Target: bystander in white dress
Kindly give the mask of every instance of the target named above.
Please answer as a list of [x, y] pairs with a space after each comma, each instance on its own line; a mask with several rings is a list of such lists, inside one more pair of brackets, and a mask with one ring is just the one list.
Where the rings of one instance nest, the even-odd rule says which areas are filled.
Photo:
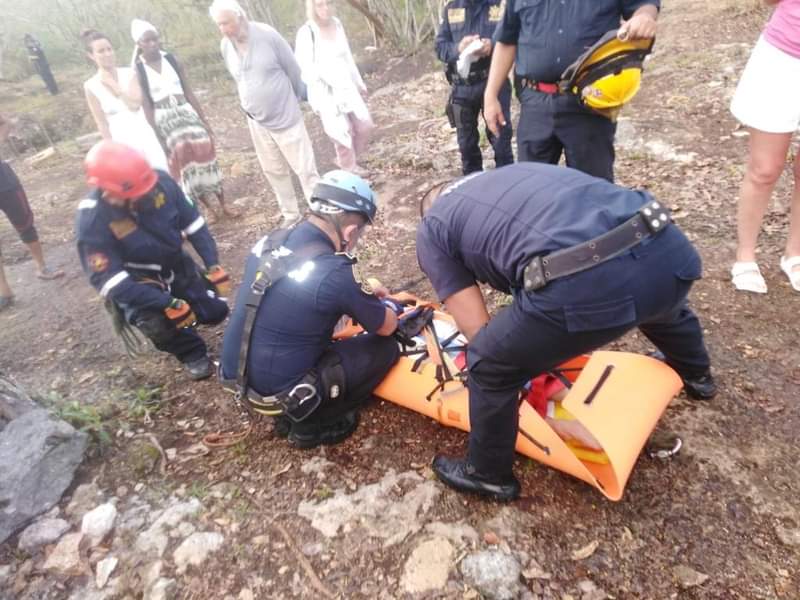
[[[167, 159], [155, 133], [147, 121], [142, 108], [133, 111], [128, 108], [123, 100], [114, 95], [101, 81], [97, 73], [84, 83], [84, 88], [93, 94], [98, 101], [108, 123], [112, 140], [134, 148], [143, 154], [153, 168], [169, 172]], [[117, 79], [120, 85], [126, 87], [134, 75], [133, 69], [126, 67], [117, 68]]]
[[295, 54], [302, 73], [302, 78], [307, 87], [309, 104], [322, 121], [324, 130], [335, 144], [339, 168], [352, 171], [358, 169], [357, 160], [365, 149], [370, 132], [374, 127], [369, 111], [363, 97], [366, 87], [356, 65], [343, 27], [338, 18], [332, 17], [337, 33], [333, 40], [324, 39], [316, 22], [309, 20], [297, 32]]

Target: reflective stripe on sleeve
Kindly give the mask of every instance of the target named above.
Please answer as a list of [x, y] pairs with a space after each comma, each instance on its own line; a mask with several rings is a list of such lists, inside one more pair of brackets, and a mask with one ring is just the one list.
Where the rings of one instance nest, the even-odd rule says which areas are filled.
[[183, 229], [183, 233], [188, 236], [193, 234], [200, 230], [205, 224], [204, 217], [200, 216], [187, 227]]
[[91, 209], [95, 207], [97, 203], [97, 200], [89, 198], [81, 200], [78, 205], [78, 210], [85, 209]]
[[103, 298], [107, 297], [108, 293], [115, 287], [124, 280], [129, 277], [128, 271], [121, 271], [109, 279], [108, 279], [101, 289], [100, 294]]

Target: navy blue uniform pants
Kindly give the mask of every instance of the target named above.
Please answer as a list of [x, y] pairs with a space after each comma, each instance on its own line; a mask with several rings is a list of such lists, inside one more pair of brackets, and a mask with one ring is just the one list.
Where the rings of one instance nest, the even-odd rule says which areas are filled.
[[553, 95], [523, 87], [518, 96], [522, 105], [517, 134], [518, 160], [523, 161], [558, 164], [563, 151], [568, 166], [612, 182], [614, 178], [613, 166], [615, 158], [614, 141], [617, 125], [608, 119], [580, 106], [575, 96], [570, 94]]
[[674, 225], [621, 256], [583, 272], [557, 280], [537, 292], [516, 294], [514, 302], [495, 316], [473, 339], [468, 350], [470, 413], [469, 461], [482, 473], [504, 477], [511, 473], [518, 427], [519, 392], [528, 380], [575, 356], [592, 351], [618, 338], [636, 326], [666, 357], [667, 363], [684, 377], [702, 375], [709, 369], [709, 360], [698, 319], [686, 304], [686, 297], [694, 280], [701, 276], [701, 263], [698, 254], [680, 230]]
[[[457, 84], [453, 86], [453, 106], [457, 132], [457, 137], [462, 163], [463, 175], [483, 170], [483, 161], [479, 143], [480, 137], [478, 124], [483, 114], [483, 99], [487, 81], [470, 84]], [[511, 146], [512, 130], [510, 114], [511, 86], [507, 81], [500, 90], [499, 99], [507, 125], [501, 131], [497, 137], [485, 126], [486, 136], [493, 148], [496, 166], [499, 167], [514, 163], [514, 159]]]
[[[204, 341], [194, 328], [177, 329], [166, 317], [163, 311], [143, 310], [124, 305], [120, 305], [128, 322], [141, 330], [159, 350], [172, 354], [182, 363], [198, 360], [207, 354], [207, 348]], [[198, 323], [214, 325], [220, 323], [226, 318], [229, 309], [226, 302], [209, 293], [207, 285], [195, 269], [187, 274], [175, 277], [170, 287], [172, 296], [183, 300], [189, 303], [197, 318]]]
[[335, 342], [331, 345], [330, 351], [335, 352], [338, 356], [344, 371], [345, 383], [345, 394], [335, 399], [324, 398], [318, 409], [301, 423], [293, 425], [293, 430], [297, 432], [305, 428], [313, 428], [333, 423], [339, 420], [346, 414], [362, 407], [371, 397], [373, 391], [380, 383], [399, 358], [399, 345], [393, 337], [374, 334], [365, 334]]

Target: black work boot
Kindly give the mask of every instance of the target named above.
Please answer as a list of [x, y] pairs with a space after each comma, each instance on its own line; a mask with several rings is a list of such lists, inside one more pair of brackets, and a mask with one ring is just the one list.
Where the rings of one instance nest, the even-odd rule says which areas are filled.
[[212, 375], [212, 365], [207, 355], [200, 358], [183, 363], [185, 368], [189, 374], [190, 378], [195, 381], [206, 379]]
[[[717, 392], [717, 386], [709, 369], [706, 372], [698, 376], [685, 376], [679, 373], [683, 383], [687, 396], [693, 399], [702, 400], [709, 400], [715, 396]], [[666, 363], [666, 357], [661, 351], [656, 350], [647, 354], [652, 358]]]
[[717, 386], [711, 372], [708, 371], [700, 376], [692, 377], [682, 377], [682, 379], [687, 396], [693, 399], [700, 400], [710, 400], [717, 394]]
[[472, 465], [465, 459], [452, 458], [439, 455], [434, 458], [432, 465], [433, 471], [443, 483], [461, 492], [469, 492], [487, 496], [496, 500], [506, 502], [516, 499], [520, 493], [520, 484], [513, 474], [504, 479], [498, 479], [486, 477], [478, 473]]
[[334, 445], [348, 438], [355, 430], [358, 424], [358, 413], [354, 411], [344, 415], [341, 419], [329, 424], [309, 423], [293, 423], [288, 436], [288, 442], [299, 449], [310, 449], [322, 445]]

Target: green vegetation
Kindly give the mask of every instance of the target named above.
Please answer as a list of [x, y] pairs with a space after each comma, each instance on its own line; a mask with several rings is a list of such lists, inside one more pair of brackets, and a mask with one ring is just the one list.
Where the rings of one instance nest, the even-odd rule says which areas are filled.
[[102, 446], [110, 444], [112, 439], [106, 428], [109, 418], [109, 414], [91, 405], [83, 404], [78, 401], [61, 402], [61, 398], [56, 395], [52, 394], [46, 399], [52, 407], [53, 413], [79, 430], [88, 433], [95, 442]]

